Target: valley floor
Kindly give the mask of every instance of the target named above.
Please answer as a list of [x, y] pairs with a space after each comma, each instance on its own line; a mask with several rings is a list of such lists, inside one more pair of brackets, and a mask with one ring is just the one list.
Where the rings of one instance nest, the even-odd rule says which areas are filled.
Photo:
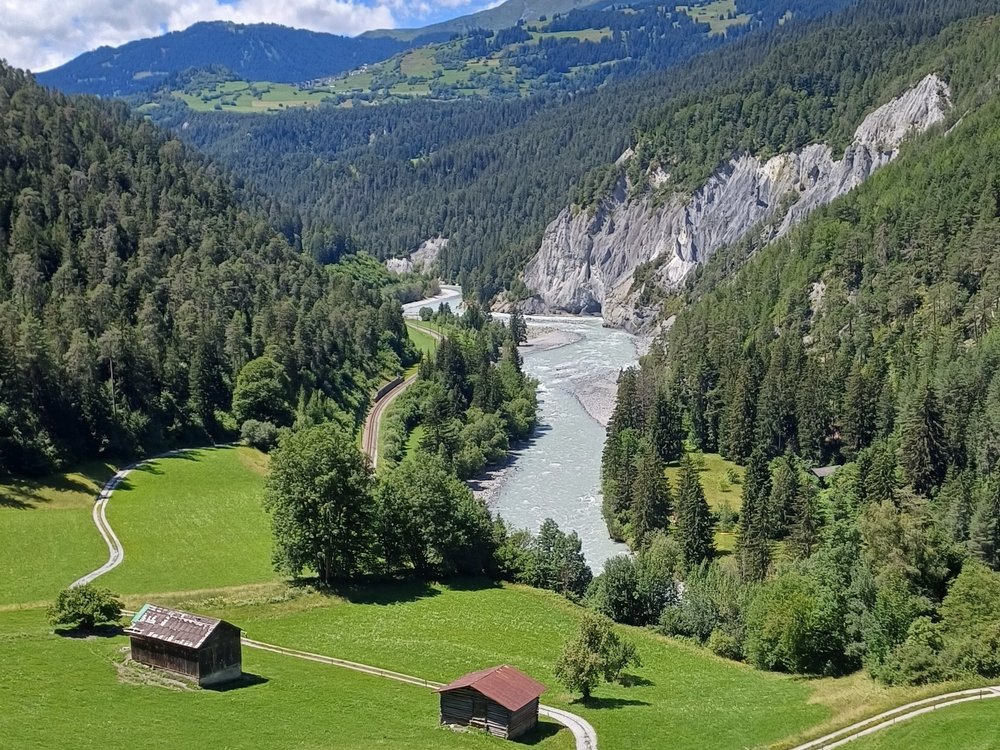
[[[557, 686], [551, 668], [563, 640], [574, 632], [583, 609], [554, 594], [523, 587], [475, 581], [451, 585], [396, 584], [323, 592], [282, 580], [269, 569], [269, 529], [260, 501], [266, 457], [243, 447], [206, 450], [154, 462], [114, 495], [107, 514], [126, 548], [125, 563], [98, 583], [117, 589], [132, 608], [150, 599], [225, 618], [243, 628], [247, 637], [444, 681], [471, 670], [499, 663], [513, 664], [550, 686], [542, 701], [577, 713], [593, 724], [604, 748], [662, 748], [709, 748], [787, 747], [880, 710], [944, 688], [919, 691], [883, 688], [859, 675], [841, 679], [803, 679], [761, 672], [644, 630], [624, 628], [637, 644], [642, 661], [628, 686], [601, 686], [589, 702], [578, 701]], [[121, 741], [184, 745], [212, 743], [232, 747], [500, 747], [500, 741], [474, 733], [458, 734], [437, 727], [437, 697], [428, 690], [245, 648], [244, 667], [251, 679], [241, 689], [193, 690], [126, 662], [127, 640], [120, 635], [82, 639], [55, 635], [45, 621], [44, 605], [61, 587], [104, 560], [83, 486], [77, 499], [0, 508], [0, 527], [19, 529], [14, 540], [38, 535], [65, 553], [31, 557], [20, 543], [2, 545], [0, 567], [8, 572], [0, 603], [0, 703], [0, 736], [13, 747], [102, 747]], [[938, 725], [952, 716], [989, 716], [1000, 707], [963, 708], [892, 730], [949, 734]], [[532, 743], [555, 750], [574, 746], [569, 731], [545, 722]], [[970, 747], [995, 747], [975, 742], [982, 723], [962, 722]], [[856, 745], [880, 749], [900, 745]]]

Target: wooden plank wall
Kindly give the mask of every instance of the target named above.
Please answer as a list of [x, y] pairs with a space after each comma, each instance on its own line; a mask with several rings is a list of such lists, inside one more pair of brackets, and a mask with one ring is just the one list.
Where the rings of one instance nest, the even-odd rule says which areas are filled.
[[[441, 723], [476, 726], [485, 729], [494, 735], [503, 738], [508, 737], [508, 729], [511, 719], [511, 713], [504, 707], [492, 701], [487, 700], [479, 693], [469, 688], [461, 688], [441, 693]], [[478, 700], [486, 700], [486, 713], [485, 720], [474, 716], [474, 703]]]

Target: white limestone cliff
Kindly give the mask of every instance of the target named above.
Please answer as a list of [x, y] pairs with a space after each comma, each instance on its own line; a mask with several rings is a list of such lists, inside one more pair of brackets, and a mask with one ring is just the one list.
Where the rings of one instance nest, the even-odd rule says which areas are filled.
[[[719, 248], [738, 241], [752, 230], [765, 232], [765, 241], [779, 237], [814, 210], [863, 183], [871, 174], [895, 158], [904, 139], [913, 132], [922, 132], [943, 120], [950, 105], [949, 85], [932, 73], [907, 92], [868, 115], [855, 132], [854, 140], [838, 161], [828, 145], [817, 144], [763, 161], [749, 154], [732, 159], [690, 197], [673, 197], [656, 204], [651, 194], [631, 199], [623, 177], [593, 214], [566, 207], [547, 228], [535, 257], [526, 268], [523, 281], [536, 295], [521, 306], [530, 313], [602, 313], [607, 324], [641, 331], [657, 311], [637, 309], [631, 281], [634, 270], [641, 264], [662, 257], [654, 280], [667, 288], [679, 284], [693, 267], [706, 261]], [[652, 186], [663, 184], [668, 176], [659, 173], [648, 175]]]

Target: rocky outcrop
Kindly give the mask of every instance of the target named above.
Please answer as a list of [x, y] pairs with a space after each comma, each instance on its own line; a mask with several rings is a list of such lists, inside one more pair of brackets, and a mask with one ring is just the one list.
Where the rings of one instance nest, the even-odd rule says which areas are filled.
[[441, 250], [447, 245], [449, 239], [442, 237], [436, 237], [425, 241], [413, 252], [407, 258], [392, 258], [385, 261], [388, 270], [400, 274], [412, 272], [418, 273], [429, 270], [437, 260]]
[[[689, 198], [676, 196], [657, 202], [651, 194], [632, 199], [624, 177], [593, 214], [566, 207], [546, 229], [537, 254], [525, 269], [524, 282], [536, 295], [521, 306], [525, 311], [535, 313], [603, 313], [606, 323], [636, 331], [644, 328], [657, 317], [657, 311], [638, 307], [632, 281], [637, 266], [657, 260], [654, 282], [666, 287], [676, 286], [692, 268], [708, 259], [719, 248], [739, 241], [751, 231], [761, 231], [764, 242], [782, 235], [809, 213], [864, 182], [875, 171], [895, 158], [905, 137], [942, 121], [950, 104], [948, 84], [932, 74], [908, 92], [871, 113], [856, 130], [853, 142], [838, 161], [828, 145], [816, 144], [794, 153], [782, 154], [765, 161], [748, 154], [732, 159]], [[668, 176], [658, 173], [648, 175], [651, 186], [665, 183]]]

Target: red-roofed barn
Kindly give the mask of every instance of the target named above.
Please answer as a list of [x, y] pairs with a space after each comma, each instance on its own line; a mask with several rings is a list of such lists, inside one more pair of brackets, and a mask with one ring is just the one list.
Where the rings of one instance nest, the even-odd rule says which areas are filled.
[[470, 673], [439, 689], [441, 705], [441, 723], [473, 726], [485, 729], [496, 736], [514, 740], [534, 728], [538, 720], [539, 697], [545, 690], [545, 686], [510, 666], [503, 665]]
[[130, 636], [132, 659], [143, 664], [173, 672], [192, 678], [201, 686], [212, 685], [240, 678], [242, 671], [240, 629], [227, 622], [154, 605], [146, 604], [140, 609], [124, 632]]

